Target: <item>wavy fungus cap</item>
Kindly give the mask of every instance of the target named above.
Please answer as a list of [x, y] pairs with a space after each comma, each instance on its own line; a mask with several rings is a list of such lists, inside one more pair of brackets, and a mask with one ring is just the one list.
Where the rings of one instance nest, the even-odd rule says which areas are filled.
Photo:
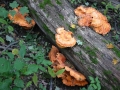
[[83, 26], [90, 26], [92, 21], [92, 17], [90, 15], [86, 15], [84, 16], [80, 19], [78, 21], [78, 25]]
[[76, 41], [74, 37], [72, 35], [74, 34], [70, 31], [63, 30], [65, 29], [62, 27], [60, 27], [56, 29], [57, 34], [55, 36], [56, 41], [57, 45], [61, 48], [69, 47], [73, 47], [76, 43]]
[[80, 17], [84, 16], [86, 12], [86, 8], [85, 7], [81, 5], [82, 6], [77, 7], [74, 11], [76, 15]]
[[84, 75], [74, 70], [67, 66], [65, 66], [65, 70], [71, 73], [69, 74], [77, 80], [80, 81], [82, 81], [86, 79]]
[[19, 24], [17, 25], [24, 27], [22, 28], [28, 29], [32, 28], [35, 24], [35, 21], [32, 19], [30, 22], [30, 23], [26, 21], [26, 16], [28, 16], [28, 14], [23, 15], [19, 12], [20, 6], [19, 8], [15, 8], [12, 10], [16, 11], [16, 13], [13, 17], [9, 12], [8, 16], [11, 21], [15, 24]]
[[80, 86], [84, 86], [88, 84], [89, 83], [85, 80], [81, 81], [76, 80], [74, 77], [70, 76], [68, 72], [64, 72], [66, 73], [63, 73], [62, 77], [62, 81], [63, 83], [64, 84], [68, 86], [77, 86], [75, 85]]
[[48, 55], [48, 56], [51, 61], [51, 62], [55, 62], [57, 53], [59, 53], [59, 51], [56, 47], [52, 45], [52, 47]]
[[105, 16], [94, 8], [90, 7], [78, 6], [80, 7], [77, 7], [74, 11], [77, 16], [82, 17], [78, 19], [78, 25], [83, 26], [88, 26], [92, 27], [95, 31], [96, 32], [103, 35], [107, 34], [110, 30], [111, 28], [110, 24], [109, 24], [106, 16]]

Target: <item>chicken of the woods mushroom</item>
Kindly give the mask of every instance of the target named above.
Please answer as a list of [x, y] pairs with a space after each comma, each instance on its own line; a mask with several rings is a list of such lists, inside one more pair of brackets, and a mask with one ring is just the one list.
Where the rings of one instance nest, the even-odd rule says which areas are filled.
[[17, 7], [19, 8], [15, 8], [13, 9], [16, 13], [13, 17], [9, 12], [8, 17], [14, 24], [18, 24], [18, 25], [23, 27], [25, 29], [29, 29], [33, 27], [34, 27], [35, 23], [35, 22], [32, 18], [29, 23], [26, 19], [26, 18], [28, 15], [29, 14], [24, 14], [24, 15], [19, 12], [21, 11], [19, 11], [21, 7]]
[[77, 16], [79, 17], [78, 21], [78, 25], [83, 26], [89, 26], [93, 28], [96, 32], [103, 35], [107, 34], [110, 30], [111, 29], [111, 25], [109, 24], [107, 19], [106, 16], [105, 16], [101, 13], [95, 9], [91, 7], [87, 7], [80, 5], [82, 6], [77, 7], [74, 11]]
[[59, 50], [54, 46], [53, 45], [50, 51], [48, 57], [49, 55], [49, 58], [52, 62], [52, 66], [55, 72], [56, 72], [61, 69], [65, 69], [65, 70], [62, 74], [58, 75], [57, 76], [57, 77], [62, 79], [63, 84], [67, 85], [68, 86], [84, 86], [88, 84], [88, 82], [86, 80], [85, 76], [77, 71], [76, 69], [75, 71], [75, 68], [66, 62], [66, 60], [65, 56], [61, 53], [60, 54]]
[[73, 33], [71, 31], [67, 31], [63, 28], [65, 27], [60, 27], [56, 29], [56, 33], [57, 32], [55, 35], [56, 43], [60, 48], [71, 47], [73, 47], [76, 43], [76, 41], [74, 37], [73, 38]]

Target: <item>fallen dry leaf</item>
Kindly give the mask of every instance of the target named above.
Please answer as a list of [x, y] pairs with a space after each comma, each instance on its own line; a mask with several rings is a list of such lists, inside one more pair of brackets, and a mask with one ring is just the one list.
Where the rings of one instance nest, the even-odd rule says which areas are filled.
[[70, 27], [74, 29], [76, 28], [76, 25], [75, 24], [71, 24]]
[[107, 44], [106, 43], [106, 47], [109, 49], [115, 48], [113, 47], [115, 46], [111, 43]]
[[119, 62], [116, 58], [113, 58], [112, 63], [115, 65]]

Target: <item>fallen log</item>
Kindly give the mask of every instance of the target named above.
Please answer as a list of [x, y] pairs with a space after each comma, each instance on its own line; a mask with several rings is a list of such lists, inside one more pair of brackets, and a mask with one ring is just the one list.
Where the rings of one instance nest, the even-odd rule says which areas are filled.
[[[91, 29], [87, 27], [81, 27], [77, 26], [77, 28], [73, 31], [74, 33], [74, 37], [82, 42], [83, 42], [83, 45], [75, 45], [75, 46], [70, 48], [60, 49], [60, 50], [75, 67], [88, 78], [88, 76], [92, 76], [95, 77], [95, 76], [99, 77], [102, 86], [102, 90], [118, 90], [120, 87], [120, 63], [119, 63], [115, 65], [114, 66], [112, 62], [115, 57], [118, 60], [120, 60], [120, 52], [116, 47], [112, 49], [108, 49], [107, 50], [106, 45], [109, 41], [108, 41], [102, 36], [98, 34]], [[71, 6], [67, 1], [68, 0], [23, 0], [17, 0], [21, 3], [26, 6], [28, 6], [33, 17], [37, 24], [40, 28], [45, 34], [52, 43], [57, 46], [55, 40], [55, 38], [56, 28], [60, 27], [64, 27], [66, 30], [70, 30], [70, 24], [72, 23], [77, 24], [77, 20], [74, 13], [74, 9]]]

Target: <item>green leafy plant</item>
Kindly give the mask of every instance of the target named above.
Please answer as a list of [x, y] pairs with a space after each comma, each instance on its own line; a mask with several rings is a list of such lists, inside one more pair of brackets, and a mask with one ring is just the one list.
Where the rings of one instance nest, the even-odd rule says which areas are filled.
[[56, 72], [52, 69], [53, 68], [48, 67], [48, 71], [52, 78], [53, 77], [54, 78], [58, 75], [62, 74], [65, 70], [66, 69], [61, 69]]
[[90, 84], [87, 88], [87, 89], [84, 87], [85, 88], [80, 88], [80, 90], [96, 90], [101, 90], [101, 87], [100, 82], [98, 78], [99, 77], [94, 78], [90, 76], [89, 75], [90, 83]]
[[109, 10], [110, 9], [114, 11], [115, 12], [117, 12], [120, 7], [120, 5], [118, 5], [114, 6], [111, 2], [100, 2], [105, 6], [104, 13], [106, 16]]
[[75, 5], [82, 2], [80, 1], [82, 0], [70, 0], [71, 4], [75, 4]]
[[[14, 88], [25, 89], [31, 85], [31, 82], [33, 82], [35, 86], [38, 86], [38, 78], [37, 73], [39, 72], [44, 73], [48, 73], [47, 71], [47, 67], [51, 65], [51, 62], [50, 61], [45, 59], [45, 51], [42, 47], [30, 49], [32, 50], [28, 52], [32, 52], [34, 51], [34, 55], [33, 53], [31, 53], [31, 57], [29, 58], [25, 56], [27, 53], [26, 46], [24, 44], [20, 43], [20, 49], [13, 49], [12, 52], [7, 52], [2, 55], [2, 58], [0, 58], [0, 83], [1, 81], [0, 86], [0, 90], [2, 90], [4, 88], [6, 90], [10, 90], [11, 85], [15, 84], [14, 85], [13, 89]], [[25, 83], [23, 79], [20, 77], [23, 75], [27, 76], [29, 75], [33, 75], [31, 79], [31, 81], [29, 81], [25, 86]], [[28, 62], [33, 61], [34, 59], [34, 63], [30, 63]], [[60, 72], [57, 72], [57, 76], [59, 73]], [[4, 83], [5, 85], [2, 84]], [[9, 83], [8, 81], [9, 79]]]
[[19, 4], [15, 1], [14, 1], [8, 5], [12, 8], [15, 8], [19, 6]]
[[42, 90], [46, 90], [46, 86], [45, 88], [42, 84], [39, 84], [39, 89]]
[[90, 4], [85, 0], [69, 0], [71, 4], [76, 5], [82, 3], [83, 5], [83, 3], [88, 6]]

